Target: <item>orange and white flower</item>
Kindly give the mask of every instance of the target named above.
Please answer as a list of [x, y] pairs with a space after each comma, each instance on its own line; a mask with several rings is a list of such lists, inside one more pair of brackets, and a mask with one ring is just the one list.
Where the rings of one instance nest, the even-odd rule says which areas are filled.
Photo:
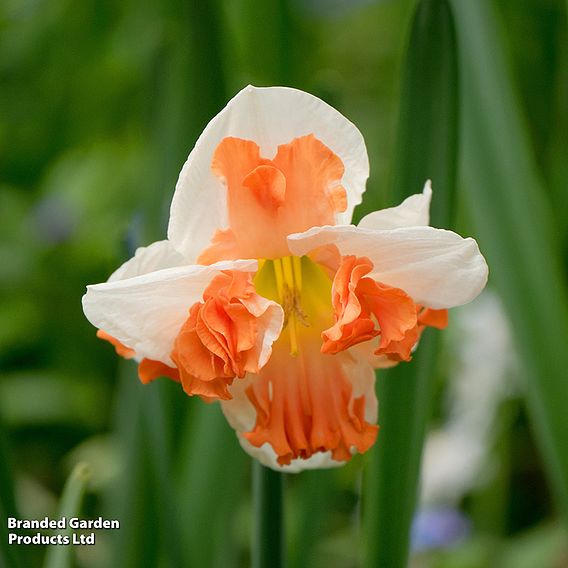
[[474, 240], [429, 225], [430, 184], [398, 206], [369, 214], [356, 226], [350, 224], [354, 208], [361, 200], [369, 170], [364, 140], [355, 126], [333, 108], [312, 95], [294, 89], [246, 87], [207, 126], [182, 169], [171, 206], [168, 239], [137, 250], [135, 256], [116, 271], [106, 283], [89, 286], [82, 302], [86, 316], [99, 330], [99, 336], [112, 342], [121, 356], [136, 358], [143, 383], [163, 375], [179, 381], [187, 394], [221, 401], [222, 408], [245, 450], [268, 466], [289, 471], [338, 465], [374, 444], [378, 430], [373, 368], [409, 360], [425, 326], [446, 327], [448, 308], [470, 302], [485, 286], [488, 268]]

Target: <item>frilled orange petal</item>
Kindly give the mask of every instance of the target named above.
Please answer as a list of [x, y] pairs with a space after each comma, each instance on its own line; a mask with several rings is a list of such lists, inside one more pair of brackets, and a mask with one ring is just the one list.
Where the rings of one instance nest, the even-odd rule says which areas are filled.
[[121, 343], [121, 342], [106, 332], [101, 329], [98, 329], [96, 335], [97, 337], [110, 343], [114, 346], [116, 353], [126, 359], [132, 359], [135, 355], [135, 351]]
[[336, 323], [322, 333], [322, 353], [337, 353], [362, 342], [367, 341], [380, 334], [380, 341], [377, 354], [398, 353], [402, 350], [406, 354], [406, 343], [400, 343], [417, 324], [416, 305], [404, 291], [386, 285], [366, 276], [372, 269], [373, 265], [370, 260], [364, 257], [347, 256], [342, 259], [341, 264], [335, 276], [332, 289], [332, 300]]
[[272, 160], [261, 157], [258, 145], [252, 141], [231, 137], [224, 138], [215, 150], [211, 167], [214, 174], [225, 182], [227, 190], [227, 202], [229, 227], [215, 233], [211, 244], [199, 258], [199, 263], [208, 264], [220, 259], [235, 258], [275, 258], [289, 255], [286, 237], [291, 233], [304, 231], [316, 225], [335, 224], [335, 213], [345, 211], [347, 204], [346, 191], [340, 184], [344, 171], [342, 160], [312, 134], [294, 139], [290, 144], [279, 145], [276, 156]]
[[365, 421], [365, 396], [354, 398], [351, 384], [342, 365], [343, 353], [333, 357], [320, 354], [317, 339], [308, 344], [304, 343], [298, 357], [290, 357], [288, 347], [280, 345], [275, 349], [270, 360], [259, 376], [247, 390], [247, 396], [256, 409], [257, 416], [254, 428], [243, 436], [254, 446], [259, 447], [266, 443], [270, 444], [277, 455], [279, 465], [286, 465], [296, 458], [307, 459], [317, 452], [331, 452], [333, 459], [347, 462], [352, 456], [353, 451], [364, 452], [373, 445], [379, 428]]
[[424, 308], [419, 311], [418, 316], [418, 324], [424, 326], [433, 327], [439, 329], [445, 329], [447, 326], [449, 321], [448, 316], [448, 309], [443, 309], [437, 310], [429, 308]]
[[249, 273], [227, 271], [214, 278], [203, 294], [203, 302], [196, 303], [190, 308], [189, 315], [176, 337], [171, 356], [179, 371], [180, 380], [186, 394], [225, 399], [231, 398], [228, 388], [236, 377], [243, 377], [246, 372], [257, 372], [259, 368], [260, 351], [257, 340], [260, 332], [257, 316], [250, 308], [257, 295]]
[[335, 224], [335, 213], [346, 211], [347, 203], [346, 191], [339, 183], [344, 173], [344, 165], [340, 158], [312, 134], [294, 139], [291, 143], [280, 145], [277, 154], [271, 162], [283, 173], [286, 180], [286, 197], [285, 206], [280, 215], [280, 228], [286, 235], [303, 231], [315, 226]]
[[389, 345], [378, 349], [375, 353], [378, 355], [386, 355], [388, 359], [394, 362], [406, 361], [410, 361], [412, 357], [412, 350], [419, 340], [423, 332], [426, 327], [433, 327], [439, 329], [444, 329], [448, 324], [448, 309], [435, 310], [417, 305], [417, 324], [411, 329], [407, 330], [402, 340], [389, 342]]
[[416, 305], [410, 297], [403, 291], [369, 279], [365, 279], [359, 286], [359, 292], [364, 295], [366, 305], [378, 321], [380, 332], [380, 341], [376, 354], [399, 353], [404, 360], [411, 354], [406, 352], [406, 344], [403, 340], [412, 335], [411, 331], [416, 327], [417, 323]]
[[[142, 383], [146, 384], [160, 377], [167, 377], [179, 383], [179, 374], [176, 368], [171, 367], [161, 362], [145, 358], [139, 363], [138, 370], [139, 379]], [[111, 343], [115, 347], [116, 353], [127, 359], [131, 359], [135, 356], [135, 352], [132, 348], [127, 347], [115, 338], [102, 330], [97, 330], [97, 337]]]
[[144, 384], [151, 382], [156, 379], [162, 377], [166, 377], [178, 382], [180, 381], [178, 370], [161, 362], [145, 358], [140, 363], [138, 367], [138, 373], [140, 381]]

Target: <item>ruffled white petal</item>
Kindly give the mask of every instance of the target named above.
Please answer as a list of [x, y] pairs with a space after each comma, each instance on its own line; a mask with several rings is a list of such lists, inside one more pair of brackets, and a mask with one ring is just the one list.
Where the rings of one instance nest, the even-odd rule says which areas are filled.
[[352, 226], [327, 226], [313, 228], [305, 232], [288, 236], [289, 247], [294, 255], [304, 255], [321, 246], [335, 244], [342, 255], [367, 256], [375, 265], [370, 276], [383, 283], [406, 291], [418, 304], [437, 309], [448, 308], [465, 304], [474, 299], [486, 285], [489, 269], [474, 239], [465, 239], [453, 232], [429, 227], [411, 227], [388, 230], [364, 229]]
[[398, 206], [377, 211], [371, 213], [362, 218], [358, 225], [361, 228], [386, 230], [403, 227], [422, 226], [429, 226], [429, 211], [432, 193], [431, 183], [429, 179], [425, 184], [422, 194], [415, 194], [408, 197]]
[[237, 436], [243, 450], [256, 459], [263, 465], [279, 472], [290, 473], [299, 473], [304, 470], [323, 469], [343, 466], [346, 462], [340, 462], [333, 459], [330, 451], [317, 453], [306, 459], [299, 458], [292, 460], [290, 464], [282, 466], [277, 462], [277, 456], [271, 446], [267, 443], [263, 444], [260, 448], [255, 447], [247, 440], [241, 436]]
[[153, 243], [146, 247], [140, 247], [136, 249], [134, 256], [123, 264], [115, 271], [111, 275], [108, 280], [110, 282], [138, 276], [166, 268], [170, 268], [187, 264], [184, 258], [171, 244], [168, 240], [161, 240]]
[[272, 352], [272, 345], [280, 335], [284, 322], [284, 312], [280, 304], [257, 295], [249, 299], [242, 299], [241, 301], [248, 311], [253, 315], [258, 318], [258, 328], [259, 332], [257, 336], [256, 350], [259, 354], [258, 363], [259, 368], [262, 368], [268, 361]]
[[103, 330], [136, 352], [137, 357], [160, 361], [174, 367], [170, 355], [175, 337], [188, 315], [188, 310], [194, 303], [201, 301], [203, 292], [212, 279], [223, 270], [236, 270], [252, 272], [257, 270], [257, 262], [253, 260], [242, 261], [224, 261], [208, 266], [195, 265], [163, 269], [131, 278], [88, 286], [87, 292], [83, 297], [83, 309], [88, 320], [98, 328]]
[[223, 138], [230, 136], [253, 140], [260, 146], [262, 157], [271, 158], [276, 154], [278, 145], [289, 143], [295, 138], [312, 133], [341, 158], [346, 168], [342, 183], [347, 192], [348, 202], [347, 210], [338, 216], [338, 223], [349, 223], [354, 208], [360, 201], [369, 172], [368, 158], [362, 135], [352, 123], [326, 103], [314, 96], [295, 89], [283, 87], [257, 88], [248, 86], [237, 94], [228, 104], [206, 127], [184, 165], [177, 183], [171, 207], [168, 236], [176, 248], [192, 263], [208, 244], [216, 229], [227, 227], [226, 191], [221, 181], [211, 173], [211, 162], [214, 151]]
[[371, 424], [376, 424], [378, 417], [378, 403], [375, 390], [375, 373], [368, 357], [362, 351], [358, 351], [351, 348], [345, 354], [343, 365], [346, 371], [346, 375], [349, 379], [353, 388], [352, 396], [354, 400], [364, 396], [365, 398], [365, 420]]
[[398, 364], [398, 362], [390, 359], [385, 355], [376, 355], [375, 352], [379, 348], [380, 338], [376, 338], [355, 345], [349, 348], [349, 353], [354, 355], [358, 358], [367, 362], [374, 369], [392, 368]]

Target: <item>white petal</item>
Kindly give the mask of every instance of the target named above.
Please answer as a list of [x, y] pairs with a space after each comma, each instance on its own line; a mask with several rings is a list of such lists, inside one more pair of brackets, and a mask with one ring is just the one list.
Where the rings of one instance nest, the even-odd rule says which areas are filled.
[[360, 351], [350, 348], [345, 354], [343, 362], [344, 368], [353, 388], [352, 396], [354, 400], [364, 395], [365, 399], [365, 420], [371, 424], [376, 424], [378, 417], [378, 403], [375, 390], [375, 373], [367, 356]]
[[146, 247], [138, 247], [134, 256], [119, 267], [116, 271], [112, 273], [108, 280], [110, 282], [130, 278], [158, 270], [179, 266], [186, 264], [184, 257], [174, 248], [168, 240], [161, 240], [153, 243]]
[[349, 348], [349, 353], [367, 362], [374, 369], [392, 368], [399, 363], [390, 359], [384, 355], [376, 355], [375, 352], [379, 346], [380, 338], [376, 338], [355, 345]]
[[125, 345], [135, 350], [137, 357], [161, 361], [167, 365], [174, 366], [169, 355], [172, 349], [174, 340], [180, 328], [188, 316], [190, 306], [202, 299], [203, 292], [213, 277], [223, 270], [237, 270], [249, 272], [257, 270], [257, 261], [226, 261], [207, 266], [195, 265], [165, 269], [127, 279], [88, 286], [87, 292], [83, 297], [83, 308], [86, 316], [92, 324], [108, 333]]
[[284, 322], [284, 312], [281, 306], [277, 303], [257, 295], [249, 300], [242, 300], [242, 302], [250, 313], [258, 318], [258, 326], [259, 332], [257, 338], [256, 350], [259, 354], [258, 364], [261, 369], [268, 361], [272, 352], [272, 345], [280, 335]]
[[406, 291], [418, 304], [437, 309], [448, 308], [465, 304], [474, 299], [486, 285], [488, 274], [488, 267], [478, 248], [476, 241], [470, 238], [465, 239], [453, 232], [429, 227], [411, 227], [388, 230], [363, 229], [353, 226], [313, 227], [304, 233], [288, 236], [289, 248], [293, 254], [304, 255], [320, 246], [335, 244], [342, 255], [367, 256], [375, 265], [370, 276], [386, 284]]
[[312, 133], [341, 158], [346, 168], [342, 183], [347, 192], [348, 200], [347, 210], [338, 216], [338, 222], [346, 224], [350, 221], [354, 207], [361, 201], [369, 171], [368, 157], [362, 135], [352, 123], [326, 103], [314, 96], [295, 89], [284, 87], [256, 88], [249, 85], [237, 94], [228, 104], [206, 127], [184, 165], [177, 183], [171, 207], [168, 236], [176, 248], [193, 263], [210, 241], [215, 229], [227, 227], [226, 191], [220, 180], [212, 174], [210, 165], [214, 151], [223, 138], [230, 136], [253, 140], [260, 146], [262, 157], [271, 158], [276, 154], [278, 145], [291, 142], [294, 138]]
[[422, 194], [415, 194], [408, 197], [398, 206], [373, 212], [367, 215], [359, 222], [358, 227], [362, 228], [386, 230], [403, 227], [422, 226], [429, 226], [429, 210], [432, 193], [431, 183], [429, 179], [424, 186]]
[[290, 464], [282, 466], [277, 462], [277, 457], [271, 446], [267, 443], [263, 444], [260, 448], [254, 446], [247, 440], [241, 436], [237, 436], [242, 447], [246, 452], [265, 466], [279, 472], [290, 473], [297, 473], [306, 470], [330, 468], [343, 466], [346, 462], [337, 461], [332, 458], [330, 451], [313, 454], [310, 458], [306, 459], [299, 458], [292, 460]]
[[246, 394], [246, 390], [257, 377], [258, 375], [248, 374], [242, 379], [237, 378], [228, 388], [233, 399], [220, 401], [223, 412], [231, 427], [239, 433], [251, 431], [254, 427], [256, 420], [256, 410]]

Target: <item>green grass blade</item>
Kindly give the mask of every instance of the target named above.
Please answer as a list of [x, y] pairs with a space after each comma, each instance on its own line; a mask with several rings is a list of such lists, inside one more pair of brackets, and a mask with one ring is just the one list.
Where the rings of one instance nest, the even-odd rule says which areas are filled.
[[[413, 23], [405, 62], [394, 180], [394, 201], [399, 201], [410, 194], [419, 192], [427, 178], [432, 179], [434, 190], [432, 209], [432, 224], [448, 227], [451, 219], [457, 160], [457, 59], [455, 35], [451, 11], [446, 0], [423, 0], [418, 4]], [[439, 338], [434, 330], [427, 330], [412, 363], [399, 365], [391, 371], [378, 373], [378, 394], [381, 411], [380, 419], [381, 431], [366, 473], [366, 492], [364, 504], [365, 566], [403, 568], [407, 564], [410, 528], [415, 507], [422, 449], [431, 406]]]
[[[164, 238], [170, 199], [179, 170], [200, 133], [207, 123], [226, 103], [226, 93], [221, 44], [222, 28], [218, 1], [202, 2], [185, 2], [178, 0], [167, 0], [160, 9], [170, 32], [162, 48], [151, 79], [154, 96], [149, 102], [149, 128], [153, 132], [154, 158], [153, 171], [149, 178], [142, 204], [144, 215], [143, 244]], [[185, 413], [187, 400], [181, 389], [177, 388], [168, 403], [168, 384], [159, 381], [133, 394], [139, 399], [136, 413], [131, 415], [138, 423], [134, 432], [131, 425], [122, 425], [123, 439], [127, 441], [128, 463], [128, 478], [132, 480], [123, 500], [123, 514], [131, 526], [132, 535], [123, 537], [119, 552], [130, 565], [151, 565], [156, 557], [164, 559], [170, 567], [186, 565], [198, 552], [203, 541], [201, 528], [209, 522], [206, 514], [201, 517], [201, 525], [192, 532], [198, 537], [188, 551], [183, 545], [188, 525], [178, 522], [182, 513], [173, 470], [178, 461], [173, 459], [173, 441], [179, 429], [174, 427], [177, 412], [182, 406], [181, 416]], [[201, 492], [204, 486], [195, 486]]]
[[393, 180], [393, 201], [397, 203], [411, 194], [420, 192], [427, 178], [432, 180], [434, 193], [431, 220], [431, 226], [447, 227], [451, 221], [456, 181], [457, 161], [458, 113], [458, 87], [456, 41], [453, 20], [447, 1], [435, 0], [422, 0], [418, 5], [414, 19], [404, 67], [401, 97]]
[[116, 416], [115, 434], [118, 449], [122, 458], [123, 470], [118, 483], [109, 496], [108, 511], [109, 518], [117, 518], [120, 522], [121, 529], [115, 533], [113, 560], [118, 567], [133, 568], [146, 564], [151, 565], [158, 563], [158, 541], [155, 537], [154, 519], [157, 513], [155, 505], [151, 473], [151, 465], [146, 447], [146, 426], [142, 411], [143, 405], [142, 399], [144, 386], [139, 383], [134, 366], [129, 362], [122, 362], [120, 366], [119, 381], [115, 412]]
[[17, 517], [17, 509], [15, 499], [14, 486], [11, 463], [9, 448], [9, 444], [3, 422], [0, 419], [0, 502], [6, 514], [13, 517]]
[[175, 385], [170, 385], [162, 380], [145, 389], [143, 394], [145, 429], [147, 436], [146, 441], [148, 445], [149, 457], [151, 464], [151, 471], [157, 503], [158, 516], [153, 524], [157, 523], [160, 528], [161, 551], [170, 566], [180, 566], [184, 564], [182, 558], [182, 534], [178, 517], [178, 511], [174, 504], [177, 500], [173, 478], [173, 464], [171, 444], [172, 436], [170, 426], [173, 421], [168, 413], [167, 392], [167, 387], [174, 386], [177, 396], [184, 396]]
[[[74, 468], [65, 485], [62, 495], [58, 518], [65, 517], [68, 519], [72, 517], [79, 517], [81, 510], [83, 498], [91, 475], [88, 465], [84, 463], [79, 463]], [[71, 568], [73, 565], [74, 547], [69, 545], [48, 546], [44, 566], [47, 568]], [[67, 528], [59, 534], [66, 535], [71, 541], [73, 529]]]
[[301, 568], [312, 563], [316, 545], [328, 536], [330, 520], [337, 511], [333, 508], [337, 506], [338, 478], [335, 470], [306, 470], [295, 480], [296, 486], [296, 498], [293, 502], [295, 505], [292, 511], [294, 521], [289, 539], [290, 543], [287, 563], [290, 568]]
[[498, 17], [492, 3], [487, 1], [465, 2], [453, 1], [459, 38], [464, 92], [463, 103], [463, 174], [480, 244], [487, 257], [493, 280], [500, 293], [509, 316], [526, 376], [528, 404], [540, 449], [560, 507], [568, 521], [568, 421], [565, 402], [568, 361], [568, 303], [555, 227], [556, 222], [537, 171], [533, 154], [505, 55]]
[[16, 506], [10, 456], [6, 434], [2, 423], [0, 421], [0, 527], [0, 565], [19, 568], [24, 566], [22, 556], [21, 547], [10, 545], [8, 543], [8, 532], [6, 519], [9, 517], [19, 518]]
[[[218, 404], [207, 404], [195, 397], [186, 403], [191, 406], [187, 421], [183, 429], [183, 436], [179, 451], [178, 505], [188, 566], [219, 566], [222, 558], [227, 558], [226, 550], [231, 548], [236, 527], [236, 511], [245, 492], [245, 474], [249, 460], [241, 448], [234, 433], [227, 423], [220, 410]], [[203, 527], [210, 527], [204, 537]], [[230, 566], [223, 562], [223, 567]]]
[[296, 62], [302, 60], [295, 56], [300, 44], [292, 18], [290, 0], [243, 0], [237, 16], [238, 22], [238, 34], [242, 36], [244, 47], [244, 65], [247, 75], [252, 82], [264, 85], [290, 85], [297, 68]]
[[284, 475], [263, 466], [255, 460], [253, 464], [253, 501], [254, 529], [252, 545], [252, 568], [282, 568], [285, 564], [283, 514], [283, 504], [282, 500], [283, 492]]
[[2, 521], [0, 524], [0, 537], [1, 541], [0, 546], [0, 566], [8, 568], [22, 568], [26, 565], [21, 557], [21, 548], [16, 545], [8, 545], [10, 532], [7, 526], [7, 519], [13, 515], [7, 513], [2, 503], [0, 501], [0, 518]]

